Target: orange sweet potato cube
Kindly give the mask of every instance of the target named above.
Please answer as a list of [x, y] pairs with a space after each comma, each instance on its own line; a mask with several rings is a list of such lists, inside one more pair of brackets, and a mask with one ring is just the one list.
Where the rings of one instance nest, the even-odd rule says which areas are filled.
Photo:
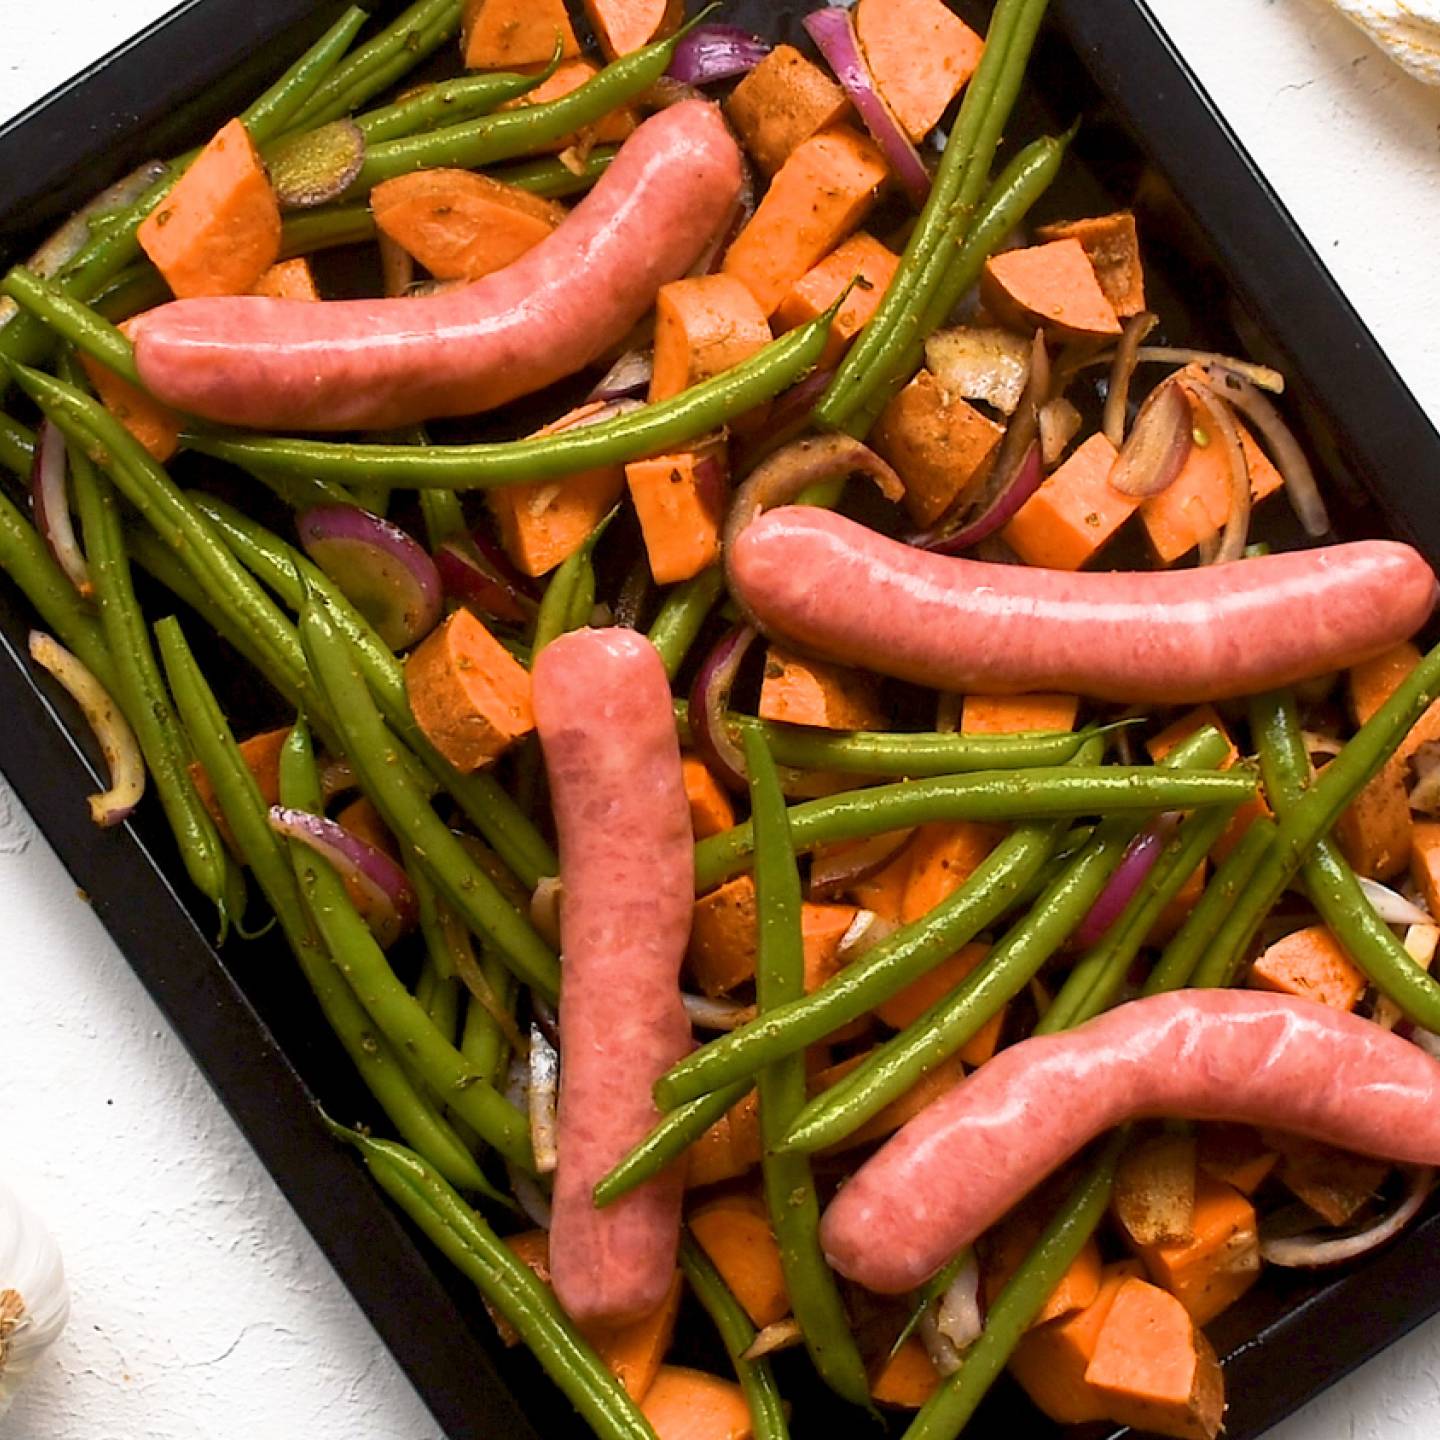
[[1226, 1124], [1209, 1124], [1200, 1128], [1198, 1139], [1198, 1165], [1201, 1171], [1248, 1196], [1254, 1193], [1279, 1163], [1279, 1154], [1265, 1144], [1259, 1133], [1249, 1126]]
[[802, 143], [843, 119], [850, 105], [840, 85], [792, 46], [781, 43], [739, 82], [726, 104], [726, 113], [749, 153], [766, 175], [774, 175]]
[[980, 288], [981, 300], [995, 317], [1013, 329], [1030, 330], [1039, 325], [1062, 339], [1091, 340], [1118, 337], [1121, 327], [1113, 307], [1104, 294], [1092, 263], [1078, 239], [1062, 239], [1039, 245], [1001, 252], [986, 262]]
[[1393, 755], [1361, 790], [1337, 821], [1334, 833], [1336, 841], [1349, 864], [1359, 875], [1386, 882], [1404, 871], [1409, 861], [1412, 842], [1412, 820], [1405, 777], [1405, 763]]
[[726, 480], [723, 451], [715, 446], [629, 462], [624, 470], [641, 528], [652, 575], [658, 585], [688, 580], [719, 560], [721, 527], [724, 519]]
[[[553, 74], [524, 95], [503, 104], [501, 110], [519, 110], [527, 106], [559, 100], [599, 75], [599, 67], [591, 60], [581, 57], [563, 61]], [[620, 105], [581, 130], [536, 148], [542, 153], [559, 153], [584, 140], [597, 145], [621, 144], [634, 132], [639, 122], [636, 111], [629, 105]]]
[[1440, 821], [1419, 821], [1414, 825], [1410, 866], [1412, 876], [1423, 897], [1426, 907], [1432, 915], [1440, 915]]
[[[1014, 1211], [988, 1232], [981, 1244], [983, 1294], [987, 1305], [993, 1305], [1041, 1236], [1048, 1217], [1039, 1205], [1029, 1203]], [[1032, 1329], [1086, 1308], [1098, 1297], [1102, 1281], [1102, 1266], [1098, 1247], [1093, 1238], [1087, 1241], [1031, 1324]]]
[[718, 1196], [696, 1208], [689, 1217], [689, 1227], [698, 1245], [708, 1256], [754, 1325], [761, 1329], [784, 1318], [791, 1311], [779, 1251], [765, 1203], [758, 1195], [742, 1192]]
[[840, 944], [856, 918], [857, 909], [854, 905], [808, 902], [802, 904], [801, 925], [804, 954], [804, 983], [807, 994], [817, 990], [841, 969]]
[[[964, 1079], [964, 1068], [958, 1056], [951, 1056], [927, 1073], [908, 1091], [892, 1102], [859, 1128], [836, 1143], [830, 1150], [837, 1152], [879, 1140], [901, 1127], [921, 1111]], [[812, 1077], [811, 1091], [817, 1094], [837, 1083], [866, 1060], [871, 1052], [864, 1052], [825, 1068]]]
[[248, 294], [280, 254], [281, 226], [278, 203], [263, 164], [240, 119], [232, 119], [212, 138], [163, 200], [137, 228], [137, 240], [178, 298]]
[[271, 265], [256, 283], [252, 293], [266, 297], [315, 303], [322, 301], [309, 260], [303, 255]]
[[1391, 1168], [1389, 1163], [1333, 1147], [1289, 1132], [1261, 1131], [1264, 1142], [1279, 1153], [1281, 1159], [1279, 1178], [1290, 1191], [1329, 1225], [1337, 1227], [1348, 1224], [1362, 1208], [1374, 1199]]
[[507, 70], [548, 63], [552, 57], [557, 39], [562, 42], [562, 57], [576, 56], [581, 51], [563, 0], [466, 0], [461, 27], [461, 52], [466, 69]]
[[606, 56], [611, 59], [631, 53], [665, 37], [678, 29], [684, 18], [684, 0], [585, 0], [586, 14]]
[[640, 1407], [642, 1413], [658, 1440], [749, 1440], [753, 1433], [748, 1403], [739, 1384], [703, 1371], [672, 1365], [661, 1365]]
[[[104, 406], [140, 443], [155, 460], [162, 464], [169, 460], [179, 448], [179, 437], [184, 425], [181, 415], [85, 352], [77, 352], [81, 364], [93, 388]], [[140, 317], [136, 316], [117, 327], [128, 336], [132, 335], [132, 326]]]
[[794, 656], [772, 645], [767, 653], [758, 708], [760, 719], [841, 730], [875, 730], [883, 727], [886, 718], [879, 705], [872, 677], [855, 670]]
[[904, 505], [916, 525], [930, 526], [983, 482], [1005, 430], [962, 398], [948, 391], [931, 371], [923, 370], [889, 402], [876, 423], [873, 446], [894, 467], [904, 483]]
[[1102, 291], [1122, 320], [1146, 309], [1142, 261], [1134, 213], [1127, 211], [1037, 227], [1037, 238], [1043, 241], [1074, 239], [1081, 244], [1094, 269]]
[[1118, 451], [1103, 434], [1096, 433], [1080, 446], [1038, 489], [1004, 528], [1002, 536], [1027, 564], [1061, 570], [1078, 570], [1094, 557], [1139, 506], [1139, 501], [1114, 489], [1108, 481]]
[[1352, 716], [1357, 726], [1366, 723], [1394, 693], [1420, 662], [1422, 654], [1412, 642], [1404, 641], [1379, 655], [1352, 668], [1347, 675], [1347, 688]]
[[768, 344], [772, 337], [766, 315], [744, 282], [726, 273], [685, 278], [662, 286], [656, 301], [654, 368], [648, 397], [653, 404], [738, 365]]
[[962, 707], [961, 732], [967, 734], [1006, 734], [1074, 730], [1080, 699], [1074, 695], [1055, 693], [1033, 693], [1019, 696], [999, 696], [965, 695]]
[[921, 1340], [912, 1334], [893, 1356], [886, 1355], [870, 1381], [871, 1395], [876, 1404], [899, 1409], [920, 1409], [939, 1388], [941, 1378]]
[[781, 167], [754, 213], [729, 248], [722, 270], [745, 284], [768, 317], [776, 311], [794, 284], [864, 220], [889, 174], [885, 159], [872, 141], [846, 125], [838, 125], [801, 142]]
[[687, 755], [682, 760], [682, 769], [685, 791], [690, 808], [693, 832], [697, 840], [728, 830], [735, 825], [735, 812], [731, 802], [706, 765], [696, 757]]
[[1267, 948], [1251, 965], [1249, 975], [1251, 986], [1309, 999], [1341, 1010], [1352, 1011], [1365, 992], [1367, 982], [1326, 925], [1313, 925], [1290, 933]]
[[[957, 989], [984, 960], [989, 947], [980, 941], [970, 943], [878, 1006], [876, 1013], [883, 1023], [897, 1030], [904, 1029], [917, 1020], [934, 1004]], [[1005, 1018], [1003, 1009], [957, 1051], [958, 1058], [971, 1067], [982, 1065], [993, 1056], [998, 1045]]]
[[984, 47], [984, 39], [962, 21], [943, 0], [860, 0], [855, 11], [856, 33], [876, 88], [913, 141], [926, 137], [978, 66]]
[[900, 916], [903, 923], [908, 923], [930, 912], [963, 886], [1003, 837], [1004, 831], [994, 826], [972, 821], [932, 822], [920, 827], [908, 849], [909, 863]]
[[529, 673], [468, 609], [456, 610], [412, 652], [405, 665], [406, 692], [418, 725], [437, 750], [459, 770], [469, 773], [493, 762], [507, 747], [535, 728]]
[[912, 846], [907, 844], [878, 872], [850, 885], [849, 895], [857, 904], [887, 920], [899, 922], [911, 873]]
[[898, 256], [865, 231], [860, 231], [845, 241], [793, 285], [775, 314], [775, 329], [782, 332], [812, 321], [827, 310], [848, 287], [854, 284], [832, 323], [828, 342], [817, 364], [821, 369], [834, 367], [858, 333], [872, 319], [898, 267]]
[[739, 876], [696, 899], [687, 956], [691, 976], [703, 993], [713, 998], [724, 995], [754, 977], [757, 939], [757, 905], [754, 879], [748, 874]]

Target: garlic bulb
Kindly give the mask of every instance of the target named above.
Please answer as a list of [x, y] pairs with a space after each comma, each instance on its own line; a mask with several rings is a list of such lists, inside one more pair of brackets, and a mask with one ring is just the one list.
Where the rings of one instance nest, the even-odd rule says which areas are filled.
[[0, 1416], [4, 1416], [18, 1389], [39, 1358], [63, 1330], [69, 1314], [69, 1296], [58, 1246], [38, 1218], [0, 1183]]
[[1368, 34], [1386, 52], [1416, 78], [1431, 84], [1440, 84], [1440, 0], [1332, 0], [1338, 9]]

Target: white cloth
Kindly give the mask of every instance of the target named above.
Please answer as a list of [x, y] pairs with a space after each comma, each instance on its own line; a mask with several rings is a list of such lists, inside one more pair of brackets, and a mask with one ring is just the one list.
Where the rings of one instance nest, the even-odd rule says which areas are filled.
[[1338, 9], [1363, 30], [1393, 59], [1421, 81], [1440, 85], [1440, 0], [1331, 0]]

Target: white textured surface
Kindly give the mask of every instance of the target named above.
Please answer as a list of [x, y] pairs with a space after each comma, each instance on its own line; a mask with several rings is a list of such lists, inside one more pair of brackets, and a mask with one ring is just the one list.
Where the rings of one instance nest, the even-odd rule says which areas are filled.
[[[0, 788], [0, 1021], [4, 1084], [0, 1088], [0, 1172], [46, 1216], [65, 1249], [75, 1304], [70, 1328], [2, 1426], [6, 1440], [261, 1440], [297, 1434], [308, 1440], [434, 1440], [437, 1429], [26, 818]], [[1433, 267], [1440, 216], [1440, 96], [1407, 77], [1318, 0], [1153, 0], [1156, 11], [1427, 408], [1440, 415], [1440, 290]], [[1420, 1440], [1440, 1434], [1440, 1323], [1431, 1323], [1277, 1429], [1273, 1440]], [[0, 117], [12, 113], [164, 11], [163, 0], [52, 0], [5, 6], [6, 44], [0, 52]]]

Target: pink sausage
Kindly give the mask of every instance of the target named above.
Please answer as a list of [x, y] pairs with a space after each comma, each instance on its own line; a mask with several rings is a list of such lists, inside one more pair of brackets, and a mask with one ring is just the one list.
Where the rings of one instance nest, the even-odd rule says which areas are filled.
[[1362, 1018], [1308, 1001], [1275, 994], [1208, 989], [1163, 995], [1128, 1003], [1068, 1033], [1030, 1039], [1006, 1049], [910, 1121], [852, 1177], [826, 1211], [820, 1230], [825, 1253], [837, 1271], [873, 1290], [894, 1294], [915, 1288], [1018, 1203], [1034, 1187], [1096, 1136], [1132, 1118], [1163, 1117], [1239, 1122], [1288, 1130], [1335, 1146], [1403, 1163], [1440, 1165], [1440, 1065], [1413, 1044]]
[[554, 232], [515, 263], [459, 290], [423, 298], [373, 299], [315, 304], [255, 297], [192, 298], [158, 307], [135, 326], [136, 361], [145, 387], [167, 404], [210, 420], [254, 427], [320, 431], [389, 427], [492, 409], [584, 368], [621, 340], [651, 307], [662, 284], [684, 276], [730, 213], [741, 184], [741, 156], [716, 106], [690, 100], [658, 113], [638, 128], [592, 191]]
[[1215, 567], [1145, 573], [1061, 572], [939, 556], [915, 550], [823, 509], [791, 507], [768, 512], [743, 530], [728, 556], [732, 589], [767, 634], [827, 658], [943, 690], [1000, 694], [1058, 690], [1119, 702], [1193, 703], [1250, 694], [1360, 663], [1414, 634], [1430, 614], [1437, 596], [1436, 576], [1416, 550], [1399, 543], [1370, 541], [1274, 555]]
[[579, 1323], [617, 1324], [640, 1318], [660, 1305], [673, 1279], [679, 1235], [683, 1172], [675, 1167], [601, 1211], [592, 1204], [592, 1188], [661, 1118], [651, 1096], [652, 1084], [691, 1048], [691, 1030], [681, 1002], [679, 971], [689, 934], [693, 888], [693, 841], [668, 681], [657, 653], [643, 637], [619, 628], [573, 632], [547, 646], [534, 665], [533, 696], [559, 838], [563, 967], [560, 1012], [561, 1062], [557, 1166], [549, 1256], [555, 1290], [566, 1311]]

